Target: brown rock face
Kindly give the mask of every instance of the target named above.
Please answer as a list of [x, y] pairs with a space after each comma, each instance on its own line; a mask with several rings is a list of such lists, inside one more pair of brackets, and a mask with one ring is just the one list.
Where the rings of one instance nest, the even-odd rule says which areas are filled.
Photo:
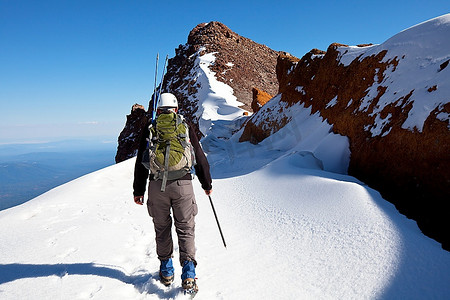
[[[387, 49], [363, 58], [357, 57], [347, 65], [340, 63], [340, 57], [345, 51], [344, 45], [332, 44], [325, 54], [312, 51], [299, 60], [285, 53], [279, 56], [277, 66], [277, 76], [280, 84], [279, 91], [281, 93], [279, 111], [299, 102], [312, 109], [312, 113], [319, 112], [333, 127], [334, 132], [349, 137], [350, 142], [351, 158], [348, 172], [381, 192], [384, 198], [394, 203], [400, 212], [416, 220], [419, 226], [424, 233], [442, 243], [444, 249], [450, 250], [450, 216], [446, 207], [450, 199], [450, 134], [447, 123], [436, 117], [439, 112], [450, 113], [450, 103], [432, 112], [426, 120], [422, 131], [403, 129], [402, 125], [408, 117], [413, 105], [410, 101], [414, 90], [398, 96], [393, 103], [385, 106], [380, 113], [380, 118], [390, 120], [390, 126], [384, 126], [375, 137], [369, 130], [375, 121], [374, 110], [379, 109], [380, 99], [389, 87], [384, 75], [387, 69], [394, 73], [403, 56], [386, 59]], [[256, 113], [248, 121], [240, 140], [257, 143], [283, 127], [289, 120], [281, 120], [265, 119]], [[375, 84], [379, 87], [367, 103], [368, 91]], [[430, 86], [427, 93], [434, 93], [440, 86]], [[365, 110], [360, 109], [366, 104]]]
[[[168, 61], [167, 72], [163, 80], [162, 91], [172, 93], [178, 98], [180, 111], [195, 127], [198, 123], [195, 113], [198, 109], [197, 103], [199, 98], [198, 92], [200, 83], [196, 81], [196, 61], [201, 54], [214, 53], [215, 61], [211, 69], [215, 74], [216, 79], [232, 87], [237, 100], [243, 103], [243, 109], [250, 110], [252, 101], [252, 88], [256, 87], [272, 94], [276, 93], [278, 89], [278, 83], [275, 70], [278, 54], [279, 53], [263, 45], [254, 42], [233, 32], [226, 26], [218, 22], [198, 24], [189, 34], [187, 44], [181, 45], [175, 50], [176, 55]], [[143, 122], [144, 110], [133, 110], [131, 114], [127, 116], [127, 122], [119, 138], [119, 144], [116, 159], [116, 163], [136, 155], [139, 136]], [[149, 108], [153, 106], [149, 103]]]
[[169, 60], [167, 73], [164, 79], [163, 90], [173, 92], [179, 100], [181, 112], [195, 123], [193, 116], [197, 109], [196, 100], [199, 83], [193, 77], [194, 64], [199, 55], [210, 53], [215, 53], [215, 61], [211, 69], [215, 74], [216, 79], [232, 87], [237, 100], [244, 104], [242, 108], [250, 111], [253, 98], [252, 91], [254, 87], [261, 89], [271, 94], [275, 94], [279, 88], [275, 70], [278, 53], [264, 45], [256, 43], [231, 31], [228, 27], [218, 22], [198, 24], [189, 34], [187, 44], [179, 46], [176, 50], [176, 56]]
[[273, 96], [262, 90], [256, 89], [258, 88], [254, 88], [252, 89], [253, 95], [253, 100], [251, 104], [251, 105], [253, 112], [255, 112], [259, 111], [260, 108], [270, 100]]
[[139, 144], [139, 138], [142, 130], [145, 125], [146, 119], [146, 112], [143, 106], [135, 103], [132, 107], [131, 113], [127, 116], [127, 120], [126, 124], [124, 128], [120, 134], [118, 140], [118, 147], [115, 159], [116, 163], [118, 163], [128, 159], [136, 155]]

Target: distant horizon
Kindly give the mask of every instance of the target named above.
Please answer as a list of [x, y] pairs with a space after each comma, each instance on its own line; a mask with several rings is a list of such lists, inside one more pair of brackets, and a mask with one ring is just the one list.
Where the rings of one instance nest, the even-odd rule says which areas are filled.
[[33, 153], [41, 153], [48, 152], [59, 153], [80, 152], [107, 151], [112, 153], [115, 155], [118, 145], [117, 139], [95, 138], [85, 138], [87, 137], [75, 138], [64, 138], [52, 140], [32, 140], [20, 142], [15, 141], [0, 143], [0, 162], [4, 162], [10, 159], [21, 155]]
[[33, 139], [10, 139], [0, 140], [0, 146], [13, 145], [32, 145], [54, 143], [58, 143], [68, 141], [88, 141], [95, 142], [103, 144], [109, 144], [116, 143], [119, 135], [115, 136], [64, 136], [50, 137], [52, 138], [45, 137]]
[[69, 124], [32, 124], [12, 126], [8, 125], [0, 127], [0, 145], [4, 144], [25, 143], [42, 143], [76, 139], [85, 140], [89, 140], [104, 139], [109, 140], [118, 138], [126, 123], [126, 117], [127, 113], [125, 113], [122, 122], [96, 122], [80, 124], [75, 123]]

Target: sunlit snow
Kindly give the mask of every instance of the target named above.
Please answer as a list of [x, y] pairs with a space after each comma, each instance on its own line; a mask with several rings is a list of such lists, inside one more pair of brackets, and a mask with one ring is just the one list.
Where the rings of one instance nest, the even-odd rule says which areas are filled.
[[[450, 295], [450, 253], [442, 249], [439, 243], [423, 235], [415, 222], [402, 215], [376, 191], [346, 173], [350, 155], [347, 138], [331, 133], [331, 125], [302, 105], [295, 105], [285, 112], [290, 121], [286, 126], [259, 144], [239, 143], [240, 127], [245, 120], [230, 87], [217, 81], [209, 68], [214, 59], [214, 53], [197, 57], [197, 66], [204, 72], [199, 75], [202, 86], [198, 93], [201, 130], [207, 135], [201, 141], [208, 156], [213, 176], [213, 200], [227, 244], [224, 248], [209, 202], [196, 177], [194, 183], [199, 213], [196, 219], [197, 274], [200, 291], [195, 299], [444, 299]], [[145, 207], [134, 204], [132, 196], [134, 158], [79, 178], [56, 188], [20, 206], [0, 211], [0, 299], [186, 299], [181, 290], [181, 267], [175, 263], [176, 278], [172, 287], [164, 287], [158, 280], [159, 261], [156, 256], [153, 225]], [[174, 248], [175, 262], [178, 258], [178, 248]], [[270, 101], [262, 109], [270, 109]]]

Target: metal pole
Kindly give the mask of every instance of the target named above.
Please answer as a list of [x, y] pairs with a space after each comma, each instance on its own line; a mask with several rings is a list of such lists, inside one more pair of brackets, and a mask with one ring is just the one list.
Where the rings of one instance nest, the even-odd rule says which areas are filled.
[[[153, 108], [152, 121], [155, 121], [156, 119], [156, 114], [159, 100], [161, 93], [165, 71], [168, 59], [168, 55], [167, 54], [165, 60], [161, 77], [161, 81], [158, 89], [155, 88], [156, 91], [153, 104]], [[156, 80], [155, 83], [156, 85]], [[156, 77], [156, 74], [155, 75]]]
[[161, 81], [160, 83], [158, 95], [160, 96], [162, 88], [164, 76], [165, 76], [165, 71], [168, 59], [168, 55], [166, 55], [165, 62], [164, 61], [163, 71], [161, 77]]
[[222, 240], [225, 248], [226, 248], [226, 243], [220, 226], [219, 222], [214, 206], [210, 195], [208, 195], [211, 205], [215, 218], [217, 223]]
[[157, 53], [156, 62], [155, 74], [154, 89], [152, 97], [153, 97], [152, 110], [152, 123], [155, 121], [156, 117], [156, 112], [157, 92], [157, 81], [158, 69], [159, 53]]

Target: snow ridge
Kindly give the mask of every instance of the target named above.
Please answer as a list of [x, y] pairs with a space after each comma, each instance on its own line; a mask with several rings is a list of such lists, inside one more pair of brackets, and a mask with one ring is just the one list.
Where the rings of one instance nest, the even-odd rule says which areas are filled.
[[233, 94], [233, 89], [224, 83], [219, 81], [215, 78], [215, 73], [211, 71], [209, 67], [213, 64], [215, 60], [214, 53], [207, 53], [198, 57], [195, 64], [199, 66], [197, 73], [197, 80], [200, 84], [199, 90], [196, 96], [199, 100], [198, 105], [199, 109], [196, 113], [196, 116], [199, 117], [199, 125], [201, 132], [206, 136], [211, 126], [211, 122], [217, 120], [233, 120], [243, 115], [244, 110], [239, 108], [243, 103], [238, 102], [236, 97]]
[[[450, 60], [450, 39], [441, 39], [450, 36], [450, 14], [446, 14], [404, 30], [381, 44], [364, 47], [340, 47], [340, 64], [349, 65], [356, 57], [360, 60], [386, 50], [388, 51], [382, 62], [398, 60], [397, 67], [390, 65], [383, 74], [376, 74], [375, 82], [368, 90], [359, 110], [367, 111], [371, 100], [378, 94], [381, 87], [388, 87], [379, 100], [370, 116], [376, 117], [374, 123], [367, 127], [374, 136], [380, 135], [384, 127], [390, 125], [390, 120], [381, 116], [385, 106], [392, 105], [405, 107], [412, 105], [407, 118], [402, 125], [403, 129], [422, 131], [426, 119], [430, 117], [437, 117], [442, 121], [446, 121], [450, 129], [450, 118], [448, 113], [444, 112], [444, 106], [450, 102], [448, 97], [450, 93], [449, 68], [441, 69], [441, 66]], [[378, 82], [378, 76], [384, 76], [383, 82]]]

